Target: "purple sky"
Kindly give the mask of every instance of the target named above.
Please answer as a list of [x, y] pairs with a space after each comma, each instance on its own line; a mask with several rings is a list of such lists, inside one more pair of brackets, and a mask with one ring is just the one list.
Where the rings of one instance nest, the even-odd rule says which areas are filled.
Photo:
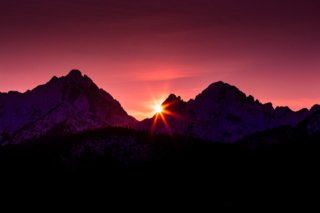
[[149, 107], [153, 99], [160, 101], [170, 93], [180, 95], [186, 100], [193, 97], [213, 82], [221, 80], [235, 85], [248, 94], [251, 94], [263, 101], [271, 101], [276, 105], [288, 105], [294, 109], [309, 107], [315, 103], [320, 103], [320, 2], [304, 0], [270, 0], [266, 1], [248, 0], [165, 0], [158, 1], [146, 0], [111, 0], [2, 0], [0, 6], [0, 91], [16, 90], [24, 91], [47, 81], [54, 75], [62, 76], [75, 67], [90, 76], [97, 84], [118, 99], [127, 111], [139, 119], [152, 115], [152, 111]]

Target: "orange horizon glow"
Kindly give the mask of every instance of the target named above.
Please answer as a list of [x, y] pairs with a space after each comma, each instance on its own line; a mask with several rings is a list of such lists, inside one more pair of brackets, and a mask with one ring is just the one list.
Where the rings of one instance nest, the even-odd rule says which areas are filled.
[[[205, 79], [203, 82], [195, 81], [189, 89], [180, 88], [180, 83], [175, 83], [174, 79], [162, 81], [140, 82], [138, 86], [130, 86], [130, 90], [135, 91], [139, 94], [139, 100], [136, 99], [136, 94], [128, 93], [128, 87], [119, 87], [122, 85], [117, 86], [118, 89], [114, 89], [114, 84], [107, 84], [110, 86], [104, 87], [106, 81], [100, 81], [104, 79], [96, 78], [89, 73], [85, 72], [84, 68], [79, 70], [83, 72], [82, 73], [87, 75], [100, 87], [112, 95], [117, 100], [118, 100], [128, 114], [133, 116], [140, 121], [146, 118], [151, 118], [156, 115], [157, 115], [159, 120], [161, 116], [156, 114], [160, 112], [155, 109], [161, 105], [171, 93], [181, 96], [186, 101], [193, 98], [207, 87], [211, 83], [218, 81], [218, 79], [216, 80]], [[314, 105], [320, 103], [319, 98], [306, 97], [300, 98], [292, 97], [292, 95], [287, 95], [282, 93], [287, 93], [285, 90], [273, 92], [278, 94], [282, 92], [281, 98], [272, 98], [266, 93], [269, 91], [259, 90], [255, 90], [247, 85], [238, 84], [236, 81], [226, 80], [224, 81], [236, 86], [247, 95], [251, 95], [260, 100], [261, 103], [272, 102], [273, 107], [282, 106], [287, 106], [294, 111], [298, 111], [303, 108], [307, 108], [309, 109]], [[32, 85], [39, 85], [46, 83], [53, 75], [60, 77], [66, 75], [67, 71], [58, 75], [54, 74], [50, 74], [50, 76], [43, 76], [43, 80], [31, 79]], [[16, 86], [11, 85], [13, 89], [21, 92], [25, 92], [26, 88], [22, 88], [22, 83]], [[171, 115], [173, 114], [167, 110], [163, 105], [161, 114]], [[9, 82], [18, 82], [23, 81], [28, 78], [17, 78]], [[11, 89], [1, 90], [0, 92], [5, 92]], [[34, 86], [33, 86], [26, 87], [33, 90]], [[161, 71], [157, 72], [161, 77]], [[164, 72], [167, 73], [168, 69]]]
[[12, 90], [23, 92], [46, 82], [54, 76], [64, 76], [72, 69], [77, 69], [91, 78], [96, 85], [104, 90], [117, 100], [128, 114], [139, 120], [155, 116], [152, 100], [163, 101], [171, 94], [179, 95], [186, 101], [193, 99], [213, 82], [222, 81], [235, 86], [246, 94], [251, 95], [263, 103], [272, 102], [274, 106], [288, 106], [295, 111], [305, 107], [310, 108], [315, 104], [320, 103], [320, 42], [319, 35], [320, 17], [319, 13], [320, 1], [276, 0], [266, 1], [262, 4], [257, 0], [235, 1], [208, 0], [160, 1], [140, 0], [134, 3], [128, 0], [108, 1], [95, 0], [91, 1], [63, 1], [37, 0], [27, 1], [3, 0], [0, 5], [0, 26], [2, 30], [0, 37], [0, 93]]

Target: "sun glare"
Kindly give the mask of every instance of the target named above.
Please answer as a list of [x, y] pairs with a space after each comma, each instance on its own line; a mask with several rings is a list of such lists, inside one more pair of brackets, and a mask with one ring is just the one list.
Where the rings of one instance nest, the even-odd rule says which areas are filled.
[[156, 105], [154, 110], [155, 110], [156, 113], [159, 114], [157, 113], [162, 113], [163, 109], [164, 108], [160, 105]]
[[155, 133], [157, 124], [158, 125], [160, 125], [162, 124], [166, 130], [168, 134], [172, 134], [170, 133], [172, 132], [168, 121], [172, 119], [172, 118], [179, 119], [180, 119], [180, 116], [177, 114], [171, 111], [172, 110], [171, 107], [174, 103], [175, 101], [170, 102], [166, 101], [165, 102], [163, 98], [159, 99], [156, 99], [152, 97], [153, 104], [151, 102], [149, 106], [151, 110], [152, 108], [153, 115], [154, 115], [152, 119], [153, 119], [151, 129], [150, 127], [150, 132], [153, 133]]

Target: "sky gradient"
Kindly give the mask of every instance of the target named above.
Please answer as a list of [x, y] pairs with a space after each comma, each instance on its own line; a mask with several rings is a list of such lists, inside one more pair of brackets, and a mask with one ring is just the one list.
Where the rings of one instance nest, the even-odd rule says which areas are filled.
[[79, 69], [93, 79], [99, 86], [107, 91], [120, 102], [127, 112], [139, 119], [152, 115], [152, 100], [160, 101], [166, 98], [168, 94], [174, 93], [186, 100], [193, 97], [207, 87], [210, 83], [221, 80], [235, 85], [247, 94], [251, 94], [263, 102], [272, 102], [276, 105], [287, 105], [296, 110], [303, 107], [309, 107], [320, 101], [320, 2], [308, 0], [270, 0], [266, 1], [246, 0], [167, 0], [158, 1], [140, 0], [135, 1], [127, 0], [5, 0], [0, 2], [0, 92], [12, 90], [25, 91], [48, 81], [53, 75], [60, 76], [65, 75], [72, 69]]

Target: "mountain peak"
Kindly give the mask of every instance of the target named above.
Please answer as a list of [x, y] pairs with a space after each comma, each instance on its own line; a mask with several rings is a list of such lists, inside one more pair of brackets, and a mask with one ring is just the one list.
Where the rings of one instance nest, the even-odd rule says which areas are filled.
[[79, 77], [83, 77], [81, 71], [77, 69], [73, 69], [68, 73], [67, 77], [71, 77], [74, 78], [72, 77], [78, 78]]
[[313, 113], [320, 110], [320, 105], [316, 104], [315, 105], [311, 107], [310, 111]]
[[209, 85], [206, 90], [234, 90], [241, 91], [236, 87], [222, 81], [217, 81], [219, 82], [215, 82]]
[[57, 79], [64, 79], [63, 81], [68, 84], [70, 84], [71, 81], [73, 85], [75, 85], [83, 87], [91, 87], [98, 88], [96, 84], [93, 82], [91, 78], [90, 78], [86, 75], [81, 73], [81, 71], [76, 69], [72, 69], [67, 75]]
[[196, 97], [196, 99], [203, 98], [209, 98], [213, 100], [235, 100], [242, 101], [246, 99], [246, 95], [242, 92], [236, 87], [222, 81], [218, 81], [209, 85], [204, 91]]
[[212, 83], [208, 86], [210, 87], [211, 86], [231, 86], [229, 84], [223, 81], [218, 81], [216, 82]]
[[165, 104], [174, 102], [178, 101], [182, 101], [180, 96], [176, 96], [175, 94], [170, 94], [168, 97], [162, 104]]

